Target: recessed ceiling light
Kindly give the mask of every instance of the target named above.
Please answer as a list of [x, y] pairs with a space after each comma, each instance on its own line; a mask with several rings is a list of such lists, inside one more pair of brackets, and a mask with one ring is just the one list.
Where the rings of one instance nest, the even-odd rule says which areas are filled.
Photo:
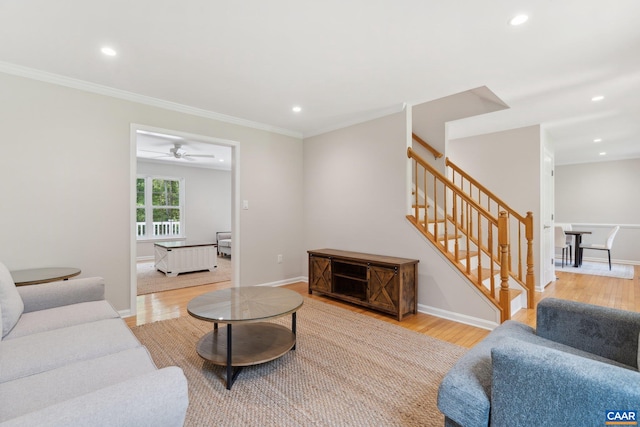
[[106, 46], [102, 48], [101, 51], [104, 55], [111, 56], [116, 56], [117, 53], [113, 48]]
[[601, 138], [597, 138], [593, 140], [594, 143], [598, 143], [603, 141], [602, 140]]
[[524, 14], [519, 14], [511, 19], [509, 22], [510, 25], [514, 26], [518, 26], [524, 23], [528, 20], [528, 16]]
[[595, 102], [600, 101], [604, 99], [604, 96], [600, 95], [596, 96], [594, 96], [591, 100]]
[[222, 159], [219, 159], [219, 162], [224, 162], [224, 159], [220, 158]]
[[301, 112], [302, 108], [299, 106], [294, 106], [292, 109], [293, 112], [297, 113]]
[[599, 154], [600, 156], [604, 156], [608, 153], [604, 152], [600, 152]]

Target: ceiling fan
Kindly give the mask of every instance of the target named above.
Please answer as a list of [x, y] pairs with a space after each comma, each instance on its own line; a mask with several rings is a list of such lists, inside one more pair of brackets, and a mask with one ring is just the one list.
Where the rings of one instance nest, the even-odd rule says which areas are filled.
[[189, 154], [186, 150], [182, 149], [182, 143], [174, 142], [174, 146], [169, 149], [169, 153], [162, 153], [154, 151], [144, 150], [139, 150], [149, 152], [160, 154], [162, 154], [156, 158], [169, 157], [173, 157], [177, 159], [182, 159], [190, 161], [195, 161], [195, 157], [215, 158], [215, 155], [211, 154]]

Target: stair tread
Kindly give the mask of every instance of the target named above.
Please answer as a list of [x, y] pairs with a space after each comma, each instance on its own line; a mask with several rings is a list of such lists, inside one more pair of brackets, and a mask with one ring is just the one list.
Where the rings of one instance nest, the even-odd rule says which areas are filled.
[[[510, 288], [509, 291], [509, 299], [510, 301], [520, 296], [523, 292], [522, 290]], [[496, 291], [497, 295], [496, 298], [499, 302], [500, 298], [500, 291], [498, 288]]]
[[[458, 253], [458, 261], [464, 259], [466, 259], [467, 255], [467, 251], [465, 250], [459, 250]], [[478, 255], [478, 251], [470, 251], [469, 253], [469, 257], [474, 257]]]

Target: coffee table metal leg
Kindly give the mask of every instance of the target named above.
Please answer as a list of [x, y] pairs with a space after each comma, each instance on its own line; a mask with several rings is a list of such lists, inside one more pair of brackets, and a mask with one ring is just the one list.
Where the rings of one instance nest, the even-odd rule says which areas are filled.
[[242, 367], [237, 367], [234, 371], [232, 364], [232, 324], [228, 323], [227, 326], [227, 353], [226, 376], [226, 386], [227, 390], [230, 390], [238, 375], [242, 369]]
[[[293, 312], [292, 315], [292, 332], [295, 338], [296, 332], [296, 312]], [[292, 349], [293, 350], [297, 349], [296, 348], [297, 339], [293, 346]]]

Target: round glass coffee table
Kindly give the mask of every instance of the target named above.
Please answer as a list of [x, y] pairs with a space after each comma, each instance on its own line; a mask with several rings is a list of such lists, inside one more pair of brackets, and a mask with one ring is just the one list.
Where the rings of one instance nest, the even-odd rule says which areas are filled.
[[[264, 363], [278, 358], [296, 347], [296, 311], [303, 305], [303, 298], [299, 293], [286, 289], [271, 287], [248, 286], [244, 287], [229, 288], [207, 293], [195, 298], [188, 303], [187, 310], [190, 315], [196, 318], [214, 323], [213, 330], [202, 337], [197, 344], [197, 352], [204, 359], [217, 365], [226, 366], [226, 388], [230, 390], [242, 367]], [[285, 316], [292, 314], [291, 330], [281, 325], [264, 321]], [[218, 323], [223, 323], [228, 326], [223, 329], [218, 329]]]

